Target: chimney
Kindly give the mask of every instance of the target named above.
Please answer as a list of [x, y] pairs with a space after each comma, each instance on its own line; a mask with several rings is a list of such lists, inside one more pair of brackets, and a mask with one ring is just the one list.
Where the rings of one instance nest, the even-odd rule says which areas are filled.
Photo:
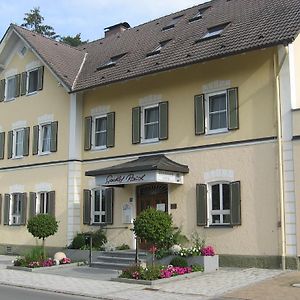
[[121, 33], [130, 28], [130, 25], [126, 22], [122, 22], [124, 23], [118, 23], [120, 24], [113, 25], [104, 29], [105, 31], [105, 37], [108, 37], [118, 33]]

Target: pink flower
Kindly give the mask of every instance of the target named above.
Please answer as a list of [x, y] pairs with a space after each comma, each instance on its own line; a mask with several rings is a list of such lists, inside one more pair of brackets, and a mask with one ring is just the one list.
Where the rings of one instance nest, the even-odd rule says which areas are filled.
[[213, 256], [215, 255], [215, 251], [213, 247], [211, 246], [207, 246], [202, 248], [201, 249], [201, 255], [204, 256]]
[[154, 244], [153, 246], [150, 247], [149, 252], [153, 254], [157, 251], [157, 246], [156, 248]]
[[60, 264], [70, 264], [71, 263], [71, 259], [69, 258], [64, 258], [60, 260]]

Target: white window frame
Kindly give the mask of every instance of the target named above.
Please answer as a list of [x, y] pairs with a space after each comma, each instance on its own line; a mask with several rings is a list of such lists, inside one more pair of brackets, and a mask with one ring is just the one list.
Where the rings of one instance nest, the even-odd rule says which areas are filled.
[[[47, 155], [51, 153], [51, 123], [53, 122], [47, 122], [39, 124], [39, 133], [38, 150], [38, 155]], [[50, 126], [50, 130], [49, 147], [49, 151], [43, 151], [43, 127], [46, 126]]]
[[15, 84], [14, 85], [14, 91], [16, 88], [16, 79], [15, 74], [14, 76], [10, 76], [6, 78], [5, 91], [5, 101], [11, 101], [15, 100], [15, 94], [13, 97], [9, 98], [8, 97], [8, 83], [10, 80], [14, 80]]
[[[105, 188], [101, 187], [102, 188], [98, 188], [92, 189], [91, 202], [91, 222], [92, 226], [94, 223], [95, 225], [100, 224], [105, 224], [106, 222], [106, 211], [104, 210], [102, 210], [103, 204], [102, 202], [105, 201], [105, 197], [103, 200], [103, 194], [105, 190]], [[95, 211], [95, 195], [96, 191], [100, 191], [100, 210], [96, 212]], [[95, 216], [99, 216], [99, 222], [95, 222]], [[102, 216], [105, 216], [105, 218], [104, 222], [102, 222]]]
[[9, 219], [9, 225], [20, 225], [21, 221], [21, 209], [18, 214], [13, 214], [13, 207], [14, 195], [17, 195], [18, 197], [17, 201], [19, 202], [18, 206], [20, 207], [22, 205], [21, 202], [21, 193], [14, 193], [10, 194], [10, 202]]
[[[141, 143], [154, 143], [159, 141], [159, 130], [158, 133], [158, 137], [156, 138], [148, 138], [148, 140], [145, 136], [145, 111], [148, 109], [154, 108], [158, 108], [158, 121], [156, 122], [154, 122], [158, 124], [158, 130], [159, 128], [159, 105], [158, 103], [156, 104], [149, 105], [147, 106], [141, 107]], [[151, 124], [149, 123], [148, 123], [146, 124]]]
[[[14, 129], [13, 132], [13, 143], [12, 148], [13, 146], [12, 153], [12, 158], [15, 159], [23, 158], [24, 156], [24, 136], [25, 128], [17, 128], [19, 129]], [[23, 132], [22, 143], [21, 142], [22, 146], [22, 153], [21, 155], [17, 155], [16, 151], [17, 141], [17, 132]]]
[[[223, 209], [223, 189], [219, 187], [220, 197], [220, 209], [218, 210], [213, 210], [212, 207], [212, 186], [217, 185], [220, 187], [224, 184], [230, 185], [230, 182], [226, 181], [218, 181], [214, 182], [211, 182], [207, 184], [208, 189], [207, 190], [207, 201], [208, 221], [208, 226], [222, 226], [226, 225], [226, 226], [230, 225], [230, 221], [229, 223], [224, 223], [223, 218], [224, 215], [230, 215], [231, 213], [231, 208], [229, 209]], [[220, 223], [213, 223], [213, 215], [220, 215]]]
[[[36, 203], [36, 209], [35, 207], [36, 214], [48, 214], [51, 212], [47, 212], [47, 207], [49, 207], [48, 202], [50, 201], [49, 196], [49, 191], [39, 191], [41, 192], [37, 192]], [[41, 196], [43, 194], [45, 198], [44, 204], [43, 211], [42, 213], [40, 210]]]
[[105, 144], [105, 145], [96, 146], [95, 144], [96, 136], [96, 120], [98, 119], [105, 118], [106, 120], [106, 130], [104, 131], [99, 131], [103, 133], [105, 132], [107, 137], [107, 114], [101, 114], [103, 115], [98, 115], [93, 117], [92, 122], [92, 149], [95, 150], [102, 150], [107, 149], [107, 140]]
[[[227, 91], [225, 90], [220, 91], [211, 93], [209, 93], [205, 94], [205, 116], [206, 130], [206, 134], [210, 134], [225, 133], [229, 131], [228, 128], [228, 112], [227, 101], [228, 103], [227, 95]], [[222, 95], [224, 94], [225, 96], [225, 100], [226, 110], [225, 108], [226, 116], [226, 127], [222, 128], [214, 129], [210, 129], [210, 113], [209, 109], [210, 103], [210, 97], [212, 97], [218, 95]]]
[[38, 91], [38, 81], [37, 84], [37, 89], [35, 91], [29, 92], [29, 83], [30, 73], [35, 72], [33, 71], [38, 71], [39, 68], [37, 67], [38, 68], [34, 68], [28, 71], [27, 72], [26, 88], [26, 94], [27, 96], [30, 95], [36, 94]]

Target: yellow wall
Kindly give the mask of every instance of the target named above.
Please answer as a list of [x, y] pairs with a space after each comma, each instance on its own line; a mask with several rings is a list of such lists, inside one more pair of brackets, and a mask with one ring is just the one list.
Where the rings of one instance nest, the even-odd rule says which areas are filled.
[[295, 62], [294, 60], [295, 67], [295, 75], [296, 93], [296, 108], [300, 108], [300, 54], [299, 56], [300, 50], [300, 34], [296, 39], [293, 44], [294, 46], [294, 56]]

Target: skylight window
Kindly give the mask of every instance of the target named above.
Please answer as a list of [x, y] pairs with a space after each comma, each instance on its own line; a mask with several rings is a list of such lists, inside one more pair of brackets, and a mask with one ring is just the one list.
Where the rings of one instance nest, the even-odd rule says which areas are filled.
[[178, 23], [178, 22], [183, 15], [178, 15], [180, 16], [173, 17], [172, 19], [167, 25], [162, 28], [162, 31], [165, 31], [175, 27], [176, 23]]
[[125, 53], [115, 56], [111, 57], [106, 63], [98, 67], [97, 70], [99, 70], [115, 66], [118, 61], [124, 56], [127, 54]]
[[212, 38], [219, 37], [225, 28], [229, 23], [225, 23], [227, 24], [224, 24], [216, 26], [209, 28], [208, 27], [207, 33], [199, 40], [195, 42], [200, 42], [200, 41]]
[[151, 52], [147, 54], [147, 57], [156, 55], [160, 54], [161, 51], [164, 46], [170, 41], [172, 40], [165, 40], [167, 41], [160, 42], [158, 46], [154, 48]]
[[205, 11], [209, 8], [211, 7], [207, 7], [199, 9], [197, 13], [190, 19], [189, 18], [189, 22], [193, 22], [197, 20], [201, 19]]

